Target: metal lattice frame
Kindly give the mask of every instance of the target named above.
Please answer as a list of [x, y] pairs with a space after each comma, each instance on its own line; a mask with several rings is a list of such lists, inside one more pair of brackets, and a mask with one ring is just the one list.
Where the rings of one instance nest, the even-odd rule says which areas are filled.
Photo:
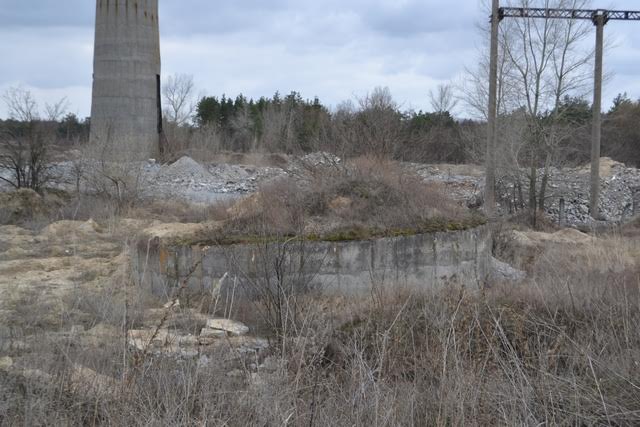
[[605, 21], [613, 20], [634, 21], [640, 21], [640, 11], [615, 11], [599, 9], [557, 9], [535, 8], [504, 7], [499, 9], [499, 18], [532, 18], [555, 19], [573, 19], [594, 20], [601, 15], [605, 17]]

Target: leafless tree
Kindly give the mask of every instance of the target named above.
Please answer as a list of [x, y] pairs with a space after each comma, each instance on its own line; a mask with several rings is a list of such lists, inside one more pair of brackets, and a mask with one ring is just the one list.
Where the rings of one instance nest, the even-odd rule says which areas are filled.
[[54, 104], [45, 103], [45, 119], [48, 121], [60, 121], [67, 112], [69, 108], [69, 102], [67, 98], [63, 97], [59, 101], [52, 103]]
[[[39, 192], [52, 178], [52, 171], [49, 161], [50, 146], [54, 143], [55, 133], [46, 123], [41, 122], [38, 109], [38, 103], [30, 91], [21, 86], [17, 86], [8, 89], [2, 96], [10, 117], [15, 120], [23, 122], [24, 128], [19, 131], [14, 132], [4, 129], [0, 135], [0, 170], [6, 173], [0, 175], [0, 179], [16, 188], [30, 188]], [[67, 100], [63, 100], [52, 106], [47, 105], [48, 119], [54, 120], [61, 115]], [[57, 117], [49, 116], [49, 112], [58, 116]]]
[[[559, 146], [569, 135], [562, 123], [564, 119], [560, 106], [565, 96], [583, 96], [588, 93], [592, 70], [590, 66], [594, 51], [584, 48], [583, 40], [590, 34], [591, 25], [588, 21], [549, 19], [508, 19], [500, 22], [498, 72], [498, 113], [500, 117], [498, 129], [498, 160], [499, 174], [510, 177], [512, 189], [526, 187], [528, 191], [527, 204], [535, 223], [536, 212], [544, 209], [551, 165], [561, 163]], [[488, 70], [487, 55], [483, 52], [478, 68], [468, 71], [466, 104], [481, 117], [486, 118]], [[568, 9], [589, 7], [590, 0], [544, 0], [543, 4], [526, 0], [511, 0], [505, 2], [504, 6], [557, 8]]]
[[36, 100], [30, 91], [21, 86], [15, 86], [8, 89], [3, 93], [2, 98], [7, 108], [9, 117], [15, 120], [26, 122], [30, 122], [39, 119], [38, 105]]
[[262, 115], [263, 121], [263, 133], [261, 143], [261, 147], [267, 151], [272, 152], [276, 152], [295, 153], [300, 152], [300, 145], [296, 133], [296, 125], [302, 115], [297, 106], [284, 102], [281, 104], [269, 104]]
[[[511, 65], [508, 82], [517, 89], [511, 92], [516, 97], [513, 101], [518, 107], [524, 109], [528, 136], [522, 142], [528, 163], [529, 208], [532, 213], [532, 219], [535, 223], [535, 211], [544, 209], [550, 167], [555, 160], [557, 146], [564, 136], [558, 124], [560, 119], [560, 103], [565, 95], [586, 93], [590, 75], [589, 65], [593, 55], [591, 50], [584, 50], [581, 46], [582, 42], [591, 30], [589, 22], [573, 20], [535, 19], [515, 19], [502, 22], [501, 43], [505, 56]], [[588, 0], [545, 0], [544, 7], [570, 9], [588, 7]], [[516, 0], [513, 4], [519, 7], [531, 7], [530, 0]], [[539, 175], [538, 168], [542, 166], [544, 170]], [[542, 120], [542, 115], [546, 116], [546, 120]]]
[[195, 111], [196, 105], [194, 101], [195, 93], [195, 85], [193, 80], [193, 76], [184, 74], [177, 74], [168, 77], [162, 89], [165, 105], [165, 115], [168, 121], [179, 126], [189, 123], [192, 118]]
[[365, 154], [385, 157], [393, 155], [395, 150], [399, 147], [403, 139], [403, 127], [399, 110], [399, 106], [394, 100], [388, 87], [376, 87], [371, 93], [362, 98], [358, 98], [359, 110], [356, 116], [358, 138]]
[[248, 107], [246, 106], [231, 119], [231, 127], [233, 131], [232, 149], [245, 152], [255, 150], [257, 147], [257, 136], [255, 130], [255, 124], [252, 118]]
[[0, 134], [0, 172], [6, 172], [6, 174], [0, 173], [0, 180], [5, 182], [17, 189], [22, 188], [29, 188], [39, 192], [52, 179], [52, 170], [48, 161], [52, 135], [44, 129], [42, 124], [32, 122], [24, 135], [16, 135], [5, 131]]
[[451, 112], [458, 105], [458, 99], [456, 98], [454, 86], [450, 84], [439, 84], [435, 91], [430, 89], [429, 94], [429, 98], [433, 111], [438, 113]]

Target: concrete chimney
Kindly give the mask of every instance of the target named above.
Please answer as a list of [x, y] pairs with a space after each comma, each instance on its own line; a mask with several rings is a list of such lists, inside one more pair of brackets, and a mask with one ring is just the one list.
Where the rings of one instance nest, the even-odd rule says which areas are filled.
[[161, 69], [158, 12], [158, 0], [96, 0], [96, 17], [92, 106], [91, 113], [91, 144], [100, 148], [105, 156], [112, 160], [144, 160], [158, 155], [162, 125], [160, 83]]

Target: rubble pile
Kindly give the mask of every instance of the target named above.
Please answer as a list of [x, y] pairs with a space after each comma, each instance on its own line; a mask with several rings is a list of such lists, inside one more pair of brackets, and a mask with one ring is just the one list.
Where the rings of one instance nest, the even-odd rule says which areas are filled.
[[[545, 210], [547, 215], [556, 222], [563, 222], [570, 225], [587, 225], [595, 222], [589, 212], [590, 190], [590, 169], [587, 165], [577, 168], [551, 168], [549, 182], [546, 194]], [[640, 196], [640, 170], [627, 167], [623, 164], [604, 157], [601, 161], [601, 188], [599, 208], [603, 221], [619, 222], [627, 220], [640, 210], [639, 200]], [[504, 179], [498, 187], [504, 189], [501, 199], [505, 205], [512, 195], [513, 183]], [[560, 200], [564, 200], [564, 218], [561, 218]], [[543, 171], [539, 171], [540, 177]]]
[[[256, 356], [269, 347], [268, 340], [249, 336], [249, 328], [242, 323], [234, 320], [222, 318], [211, 318], [192, 309], [184, 309], [172, 304], [160, 309], [150, 309], [145, 311], [145, 321], [141, 329], [129, 330], [127, 334], [127, 342], [132, 349], [157, 356], [168, 356], [182, 358], [190, 358], [201, 357], [220, 349], [233, 350], [234, 354], [241, 356], [246, 355]], [[198, 333], [191, 333], [195, 326]], [[205, 325], [201, 329], [198, 325]]]
[[213, 180], [213, 176], [202, 166], [197, 162], [189, 157], [185, 156], [171, 164], [162, 166], [155, 176], [157, 184], [176, 183], [194, 185], [202, 185]]
[[449, 195], [455, 199], [460, 201], [471, 207], [477, 207], [481, 204], [482, 196], [484, 189], [484, 177], [473, 174], [464, 174], [464, 171], [453, 170], [446, 168], [430, 165], [408, 163], [406, 166], [408, 170], [423, 178], [425, 181], [439, 183], [445, 186]]
[[[586, 165], [578, 168], [551, 168], [546, 195], [545, 212], [553, 221], [560, 222], [560, 201], [564, 200], [564, 217], [562, 221], [568, 225], [588, 225], [594, 222], [589, 213], [590, 185], [590, 166]], [[601, 180], [600, 211], [604, 221], [620, 222], [640, 213], [640, 169], [632, 168], [604, 157], [601, 161]], [[463, 171], [430, 165], [407, 164], [408, 168], [429, 182], [435, 182], [443, 184], [451, 196], [471, 207], [478, 207], [482, 204], [484, 188], [484, 174], [467, 173]], [[513, 178], [503, 177], [498, 180], [497, 187], [500, 213], [508, 215], [516, 212], [516, 202], [514, 202], [515, 182]], [[528, 191], [527, 170], [520, 173], [523, 196], [526, 202]], [[538, 170], [538, 177], [542, 176], [544, 170]]]
[[[207, 204], [256, 192], [262, 184], [278, 178], [288, 176], [303, 180], [309, 178], [313, 169], [319, 167], [333, 167], [341, 164], [342, 160], [333, 154], [317, 151], [301, 157], [288, 159], [281, 167], [270, 167], [236, 164], [201, 164], [186, 155], [170, 165], [161, 165], [152, 159], [132, 168], [139, 175], [136, 179], [141, 189], [142, 196], [151, 199], [165, 199], [170, 198], [190, 203], [202, 203]], [[546, 213], [554, 220], [560, 222], [560, 200], [564, 200], [564, 223], [570, 225], [590, 224], [594, 221], [589, 214], [589, 165], [576, 168], [551, 168], [545, 204]], [[622, 221], [640, 212], [640, 171], [604, 157], [601, 161], [601, 193], [600, 210], [605, 221]], [[483, 202], [484, 184], [484, 172], [480, 166], [468, 165], [430, 165], [404, 162], [399, 164], [409, 172], [417, 174], [425, 180], [443, 185], [450, 196], [471, 208], [480, 208]], [[517, 212], [519, 203], [514, 199], [516, 184], [513, 177], [502, 176], [497, 183], [499, 212], [506, 215]], [[52, 166], [56, 177], [53, 187], [73, 191], [78, 183], [78, 160], [57, 163]], [[519, 173], [524, 200], [527, 201], [527, 169]], [[95, 169], [98, 165], [87, 164], [82, 170]], [[538, 170], [538, 176], [542, 177], [543, 171]], [[84, 189], [89, 189], [87, 185], [79, 185]]]

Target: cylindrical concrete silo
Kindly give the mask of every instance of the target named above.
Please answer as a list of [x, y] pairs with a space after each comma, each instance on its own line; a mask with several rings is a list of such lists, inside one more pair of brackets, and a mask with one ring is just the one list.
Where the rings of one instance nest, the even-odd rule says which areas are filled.
[[161, 68], [158, 13], [158, 0], [96, 0], [96, 13], [93, 89], [91, 117], [91, 143], [100, 148], [102, 154], [112, 160], [141, 160], [157, 156], [162, 126], [160, 83], [160, 72]]

